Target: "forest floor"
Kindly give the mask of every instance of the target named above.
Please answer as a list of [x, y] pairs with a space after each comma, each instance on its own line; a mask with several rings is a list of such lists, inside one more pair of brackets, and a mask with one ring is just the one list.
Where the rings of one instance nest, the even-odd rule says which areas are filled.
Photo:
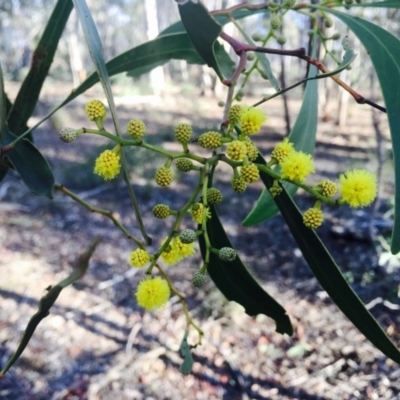
[[[0, 382], [0, 398], [6, 400], [32, 400], [225, 399], [290, 400], [400, 399], [400, 371], [397, 365], [375, 349], [338, 309], [313, 276], [280, 216], [254, 227], [244, 228], [242, 222], [261, 193], [262, 183], [251, 185], [244, 195], [236, 195], [230, 188], [231, 171], [222, 169], [216, 173], [215, 184], [226, 196], [218, 209], [225, 228], [242, 259], [263, 287], [286, 308], [294, 328], [294, 336], [276, 334], [274, 321], [262, 315], [253, 318], [246, 315], [241, 306], [225, 300], [210, 280], [201, 290], [191, 287], [191, 276], [202, 265], [199, 254], [167, 270], [178, 290], [185, 294], [191, 314], [204, 332], [203, 344], [193, 350], [194, 365], [192, 374], [185, 376], [178, 372], [182, 359], [178, 351], [187, 323], [178, 298], [174, 295], [165, 307], [155, 312], [145, 312], [136, 305], [134, 294], [137, 284], [143, 277], [143, 271], [130, 268], [127, 263], [128, 254], [136, 247], [106, 217], [89, 211], [57, 191], [52, 199], [35, 196], [29, 192], [15, 173], [10, 172], [0, 186], [0, 362], [2, 367], [16, 348], [27, 323], [38, 307], [38, 302], [49, 286], [67, 277], [78, 254], [84, 250], [95, 236], [101, 235], [103, 240], [93, 255], [87, 275], [61, 293], [49, 316], [42, 321], [20, 359]], [[318, 232], [352, 286], [394, 342], [400, 345], [400, 313], [398, 259], [393, 257], [388, 265], [382, 261], [385, 250], [369, 237], [371, 223], [380, 238], [389, 236], [393, 175], [387, 129], [382, 115], [381, 128], [385, 138], [381, 201], [376, 210], [324, 207], [325, 222]], [[64, 126], [87, 127], [82, 105], [97, 92], [92, 90], [87, 96], [70, 104], [35, 132], [35, 142], [54, 168], [56, 179], [95, 207], [111, 210], [130, 231], [140, 237], [122, 179], [105, 183], [92, 174], [94, 159], [109, 144], [102, 138], [86, 135], [69, 145], [59, 141], [57, 129]], [[117, 105], [123, 127], [130, 118], [141, 118], [148, 124], [148, 141], [172, 150], [177, 149], [172, 128], [179, 122], [192, 122], [196, 134], [218, 128], [221, 111], [214, 99], [201, 98], [196, 94], [160, 98], [116, 96]], [[376, 142], [371, 109], [350, 102], [346, 127], [338, 128], [332, 120], [319, 122], [316, 152], [317, 174], [311, 179], [334, 178], [347, 169], [364, 167], [373, 171], [377, 169]], [[177, 174], [173, 184], [167, 189], [158, 188], [152, 180], [155, 169], [165, 161], [143, 150], [132, 149], [129, 159], [131, 177], [149, 235], [154, 239], [154, 251], [171, 227], [171, 220], [156, 220], [151, 213], [152, 206], [161, 202], [177, 209], [186, 201], [195, 183], [195, 173]], [[254, 141], [266, 155], [284, 135], [281, 99], [275, 99], [263, 107], [270, 118]], [[49, 91], [38, 109], [34, 122], [55, 104], [54, 91]], [[303, 211], [312, 205], [312, 199], [300, 192], [294, 198]], [[292, 101], [292, 124], [301, 103]], [[196, 332], [190, 331], [189, 343], [197, 341]], [[188, 218], [187, 227], [194, 227]], [[106, 126], [113, 129], [109, 119]]]

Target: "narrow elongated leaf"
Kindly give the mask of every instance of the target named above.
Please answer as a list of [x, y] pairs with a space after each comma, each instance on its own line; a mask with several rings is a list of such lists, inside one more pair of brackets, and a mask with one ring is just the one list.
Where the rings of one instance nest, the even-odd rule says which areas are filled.
[[40, 299], [38, 311], [33, 315], [28, 323], [21, 340], [15, 352], [6, 364], [2, 371], [0, 373], [0, 378], [7, 372], [18, 359], [28, 344], [32, 336], [38, 325], [43, 319], [49, 315], [50, 309], [57, 299], [63, 289], [77, 280], [85, 274], [88, 267], [89, 261], [94, 251], [100, 240], [100, 238], [95, 238], [84, 253], [81, 254], [76, 263], [74, 271], [65, 279], [61, 281], [56, 285], [48, 289], [48, 293]]
[[[339, 308], [360, 331], [364, 334], [366, 338], [388, 357], [400, 364], [400, 352], [383, 330], [379, 324], [372, 315], [365, 307], [361, 300], [349, 285], [338, 267], [314, 230], [305, 227], [302, 215], [290, 196], [284, 190], [280, 195], [275, 198], [278, 207], [301, 251], [309, 266], [323, 288], [329, 295]], [[267, 174], [262, 172], [261, 177], [266, 187], [270, 187], [274, 180]], [[265, 164], [261, 157], [255, 161], [261, 164]]]
[[[228, 300], [235, 301], [243, 306], [248, 315], [253, 316], [260, 314], [264, 314], [275, 320], [276, 324], [276, 330], [278, 333], [292, 335], [293, 329], [289, 318], [284, 308], [260, 286], [247, 269], [238, 256], [233, 262], [227, 263], [220, 260], [217, 254], [211, 253], [209, 265], [207, 271], [217, 287]], [[211, 220], [207, 223], [207, 229], [211, 245], [215, 248], [232, 247], [230, 242], [220, 221], [214, 206], [209, 206], [212, 216]], [[202, 235], [199, 240], [201, 250], [204, 258], [205, 250], [205, 244]]]
[[351, 29], [361, 42], [369, 54], [379, 80], [386, 107], [390, 130], [392, 139], [396, 187], [395, 190], [395, 211], [394, 224], [391, 245], [391, 250], [393, 254], [400, 252], [400, 134], [400, 96], [400, 40], [382, 28], [368, 21], [334, 10], [318, 6], [311, 7], [321, 9], [336, 16]]
[[182, 339], [179, 350], [181, 355], [184, 359], [179, 369], [182, 374], [187, 375], [191, 373], [193, 365], [193, 356], [192, 356], [190, 347], [187, 340], [188, 332], [188, 330], [186, 330], [183, 338]]
[[374, 8], [400, 8], [400, 1], [398, 0], [392, 0], [390, 1], [375, 2], [359, 3], [361, 4], [356, 3], [352, 4], [352, 7]]
[[195, 3], [190, 0], [184, 4], [180, 4], [178, 7], [181, 19], [188, 35], [195, 48], [209, 67], [213, 68], [222, 81], [224, 78], [214, 53], [214, 45], [222, 29], [221, 25], [213, 18], [205, 6], [200, 2]]
[[[235, 20], [239, 20], [259, 13], [263, 13], [268, 14], [268, 10], [266, 5], [266, 9], [252, 10], [247, 10], [243, 9], [235, 10], [232, 15]], [[182, 22], [183, 21], [178, 21], [163, 30], [159, 35], [160, 36], [176, 33], [186, 32], [186, 30]], [[222, 26], [230, 22], [231, 22], [230, 18], [225, 15], [217, 15], [212, 17]]]
[[[144, 73], [173, 59], [184, 60], [192, 64], [204, 64], [204, 60], [199, 55], [186, 33], [175, 33], [177, 34], [164, 35], [128, 51], [124, 53], [107, 63], [106, 66], [110, 76], [120, 72], [129, 71], [128, 76], [136, 77]], [[221, 69], [228, 62], [228, 70], [223, 70], [223, 72], [228, 74], [233, 72], [234, 64], [227, 54], [222, 45], [217, 42], [215, 46], [215, 55], [218, 59], [221, 65]]]
[[[217, 287], [228, 300], [234, 301], [242, 305], [248, 315], [253, 316], [260, 314], [264, 314], [275, 320], [276, 326], [276, 331], [282, 334], [293, 335], [293, 329], [289, 318], [284, 308], [261, 287], [246, 268], [238, 255], [233, 262], [226, 263], [220, 260], [218, 255], [211, 253], [207, 271]], [[207, 223], [207, 230], [212, 247], [219, 249], [226, 247], [233, 247], [219, 218], [214, 205], [209, 206], [212, 217]], [[199, 236], [199, 242], [201, 251], [204, 258], [206, 248], [203, 236]], [[210, 188], [211, 186], [211, 177], [210, 179]]]
[[48, 74], [51, 65], [61, 36], [72, 9], [72, 0], [58, 0], [55, 6], [41, 38], [33, 54], [31, 67], [19, 91], [8, 119], [8, 128], [18, 136], [26, 130], [26, 125], [33, 112], [38, 100], [42, 86]]
[[[80, 20], [84, 33], [87, 45], [91, 55], [92, 60], [95, 65], [96, 71], [100, 80], [110, 108], [115, 129], [117, 135], [121, 136], [122, 132], [113, 97], [108, 73], [102, 52], [102, 43], [92, 16], [85, 0], [73, 0], [74, 5]], [[151, 244], [151, 239], [147, 234], [142, 219], [137, 199], [132, 186], [130, 183], [129, 176], [127, 172], [123, 149], [121, 152], [121, 161], [124, 180], [127, 186], [132, 206], [142, 235], [148, 244]]]
[[334, 70], [326, 73], [320, 74], [317, 76], [319, 80], [320, 79], [328, 77], [335, 75], [339, 73], [345, 69], [353, 62], [357, 55], [353, 50], [350, 45], [346, 36], [342, 41], [342, 45], [345, 52], [343, 59], [339, 66]]
[[[304, 94], [302, 105], [295, 123], [289, 135], [290, 141], [294, 143], [296, 150], [312, 154], [314, 151], [317, 128], [318, 110], [318, 84], [316, 80], [312, 80], [307, 82]], [[243, 222], [243, 226], [250, 226], [255, 225], [267, 220], [273, 216], [278, 212], [278, 207], [267, 189], [263, 189], [258, 201]], [[298, 187], [290, 183], [284, 182], [283, 185], [291, 197], [296, 193]], [[308, 77], [316, 76], [317, 70], [315, 66], [310, 66]]]
[[[34, 193], [40, 195], [44, 195], [51, 198], [53, 197], [53, 191], [55, 182], [53, 173], [47, 161], [33, 143], [27, 139], [21, 139], [14, 148], [7, 153], [7, 157], [15, 169], [20, 175], [27, 187]], [[5, 145], [10, 143], [18, 138], [8, 129], [6, 129], [5, 141]]]

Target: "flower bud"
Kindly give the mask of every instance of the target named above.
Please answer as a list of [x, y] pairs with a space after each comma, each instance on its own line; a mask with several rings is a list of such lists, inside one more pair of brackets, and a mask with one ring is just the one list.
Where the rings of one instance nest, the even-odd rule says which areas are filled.
[[66, 143], [70, 143], [74, 141], [77, 137], [76, 129], [67, 127], [68, 128], [64, 128], [60, 131], [59, 136], [62, 141]]

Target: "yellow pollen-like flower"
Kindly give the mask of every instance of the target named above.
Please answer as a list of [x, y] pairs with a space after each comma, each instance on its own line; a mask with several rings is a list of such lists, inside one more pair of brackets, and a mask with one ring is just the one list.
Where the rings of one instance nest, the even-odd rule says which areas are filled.
[[324, 180], [320, 182], [319, 181], [318, 185], [321, 189], [321, 194], [324, 196], [328, 197], [332, 197], [336, 194], [337, 190], [337, 186], [336, 183], [330, 180]]
[[167, 281], [160, 277], [155, 277], [153, 278], [148, 278], [140, 282], [137, 288], [136, 295], [138, 305], [150, 311], [164, 306], [167, 302], [170, 296], [170, 288]]
[[113, 151], [109, 150], [105, 150], [105, 151], [101, 153], [99, 157], [96, 159], [95, 164], [94, 173], [102, 177], [106, 180], [110, 180], [114, 178], [119, 174], [120, 170], [120, 156]]
[[247, 184], [245, 180], [244, 180], [242, 176], [237, 176], [239, 177], [234, 177], [231, 181], [231, 185], [233, 190], [237, 193], [242, 193], [246, 190], [247, 186]]
[[139, 248], [131, 252], [130, 255], [129, 264], [133, 267], [139, 268], [145, 266], [150, 260], [150, 256], [147, 251]]
[[[190, 211], [189, 211], [192, 216], [192, 219], [199, 224], [201, 224], [203, 221], [204, 205], [201, 203], [195, 203], [192, 207]], [[209, 209], [207, 207], [206, 210], [206, 217], [207, 219], [211, 218], [211, 214]]]
[[182, 242], [178, 236], [171, 240], [168, 247], [168, 251], [163, 251], [161, 255], [162, 259], [166, 264], [173, 265], [180, 261], [184, 258], [192, 256], [195, 252], [194, 243], [186, 244]]
[[311, 155], [301, 152], [293, 151], [282, 161], [281, 166], [281, 171], [283, 179], [288, 179], [292, 181], [296, 181], [303, 182], [307, 176], [315, 171], [313, 160]]
[[247, 151], [247, 156], [249, 160], [249, 161], [254, 162], [257, 158], [259, 153], [258, 149], [253, 143], [249, 137], [246, 137], [243, 143], [245, 143]]
[[98, 118], [104, 121], [106, 117], [106, 109], [104, 105], [101, 101], [97, 100], [92, 100], [87, 103], [86, 102], [85, 108], [88, 118], [92, 121]]
[[132, 137], [137, 140], [141, 140], [144, 135], [145, 135], [146, 131], [146, 126], [144, 122], [142, 120], [138, 119], [133, 119], [128, 122], [127, 129], [128, 134]]
[[339, 190], [342, 197], [341, 201], [348, 203], [352, 207], [361, 207], [369, 205], [375, 199], [377, 191], [376, 180], [376, 176], [368, 171], [361, 169], [363, 170], [353, 170], [340, 175], [340, 181], [341, 185]]
[[321, 210], [318, 208], [314, 207], [309, 209], [303, 214], [303, 222], [305, 226], [309, 228], [314, 229], [318, 228], [322, 224], [323, 220], [323, 214]]
[[288, 138], [284, 138], [274, 149], [271, 154], [271, 157], [275, 159], [280, 163], [291, 153], [294, 151], [293, 143], [290, 142]]
[[256, 165], [254, 164], [248, 164], [250, 165], [243, 166], [240, 170], [240, 174], [243, 179], [246, 183], [251, 183], [255, 182], [259, 179], [260, 175], [259, 171]]
[[253, 107], [249, 107], [248, 109], [243, 111], [241, 115], [241, 129], [243, 133], [247, 135], [251, 135], [257, 133], [260, 129], [262, 125], [267, 118], [265, 114], [259, 109]]
[[242, 105], [236, 104], [231, 107], [228, 113], [228, 119], [230, 123], [234, 125], [238, 123], [239, 123], [240, 119], [244, 109]]
[[233, 140], [227, 147], [227, 154], [229, 158], [236, 161], [243, 160], [247, 152], [247, 147], [245, 143], [241, 141], [237, 140]]

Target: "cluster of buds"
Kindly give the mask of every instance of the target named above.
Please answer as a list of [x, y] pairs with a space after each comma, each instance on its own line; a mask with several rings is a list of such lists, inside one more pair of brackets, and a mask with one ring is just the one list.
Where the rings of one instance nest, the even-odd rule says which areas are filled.
[[[310, 193], [316, 195], [317, 199], [315, 205], [304, 213], [303, 218], [303, 222], [307, 227], [315, 229], [322, 225], [323, 219], [323, 214], [321, 208], [321, 202], [325, 200], [334, 197], [338, 191], [341, 197], [336, 200], [336, 204], [346, 203], [352, 207], [362, 207], [371, 204], [375, 198], [377, 192], [376, 179], [375, 175], [365, 170], [357, 169], [343, 173], [339, 177], [340, 182], [339, 186], [333, 181], [326, 179], [321, 181], [314, 186], [309, 186], [304, 183], [306, 179], [311, 173], [315, 172], [315, 166], [311, 155], [294, 149], [294, 144], [290, 142], [288, 138], [284, 138], [273, 150], [271, 154], [271, 160], [267, 165], [271, 166], [277, 164], [280, 168], [281, 179], [291, 182], [306, 189], [308, 188]], [[273, 198], [277, 196], [283, 191], [276, 178], [273, 184], [269, 190]]]
[[[175, 138], [182, 145], [183, 153], [170, 153], [145, 143], [146, 126], [144, 122], [134, 118], [127, 123], [126, 132], [129, 139], [120, 139], [104, 130], [103, 123], [106, 117], [106, 110], [104, 104], [98, 100], [88, 102], [85, 107], [89, 120], [96, 123], [98, 130], [65, 128], [60, 133], [60, 139], [67, 143], [71, 143], [82, 133], [96, 133], [117, 141], [115, 148], [104, 150], [95, 161], [94, 172], [106, 180], [114, 179], [121, 171], [121, 146], [140, 146], [160, 153], [167, 157], [166, 163], [155, 171], [155, 183], [162, 188], [170, 186], [173, 180], [172, 164], [181, 172], [199, 171], [199, 180], [198, 190], [181, 210], [172, 210], [168, 204], [157, 204], [151, 209], [155, 218], [164, 219], [174, 216], [175, 220], [173, 231], [165, 238], [157, 252], [150, 254], [142, 245], [130, 253], [128, 263], [135, 268], [147, 267], [146, 276], [139, 284], [136, 294], [138, 304], [150, 311], [159, 308], [168, 301], [172, 287], [167, 277], [148, 277], [159, 259], [166, 265], [173, 265], [195, 254], [195, 242], [199, 235], [207, 235], [206, 225], [212, 216], [211, 208], [223, 201], [223, 196], [220, 190], [214, 187], [207, 187], [206, 173], [221, 160], [231, 166], [233, 171], [231, 186], [236, 193], [243, 193], [247, 186], [259, 180], [261, 171], [270, 174], [274, 179], [269, 191], [274, 198], [278, 197], [283, 190], [281, 182], [288, 181], [304, 189], [316, 197], [315, 205], [303, 213], [303, 224], [312, 229], [318, 228], [322, 223], [324, 218], [321, 208], [323, 202], [338, 204], [346, 203], [353, 207], [361, 207], [370, 204], [376, 196], [376, 183], [374, 175], [364, 170], [353, 170], [339, 175], [339, 185], [332, 181], [325, 179], [314, 185], [306, 185], [306, 178], [315, 171], [314, 162], [311, 155], [295, 149], [294, 144], [287, 137], [275, 146], [266, 165], [256, 163], [260, 152], [249, 137], [259, 132], [267, 117], [260, 109], [241, 105], [233, 105], [228, 112], [227, 130], [221, 131], [209, 131], [201, 134], [194, 140], [192, 126], [184, 122], [175, 126]], [[237, 255], [234, 249], [227, 247], [216, 249], [211, 247], [209, 240], [205, 240], [206, 246], [206, 261], [210, 252], [216, 253], [221, 261], [225, 263], [234, 261]], [[192, 284], [198, 288], [204, 285], [207, 280], [207, 261], [192, 277]], [[190, 151], [189, 144], [194, 142], [213, 153], [210, 158], [204, 158]], [[189, 216], [197, 226], [197, 230], [187, 229], [177, 232], [185, 215]], [[294, 0], [284, 0], [282, 7], [289, 8], [294, 5]], [[336, 200], [332, 200], [338, 191], [341, 196]], [[271, 170], [275, 166], [279, 166], [277, 170]], [[194, 165], [193, 160], [201, 165]]]

